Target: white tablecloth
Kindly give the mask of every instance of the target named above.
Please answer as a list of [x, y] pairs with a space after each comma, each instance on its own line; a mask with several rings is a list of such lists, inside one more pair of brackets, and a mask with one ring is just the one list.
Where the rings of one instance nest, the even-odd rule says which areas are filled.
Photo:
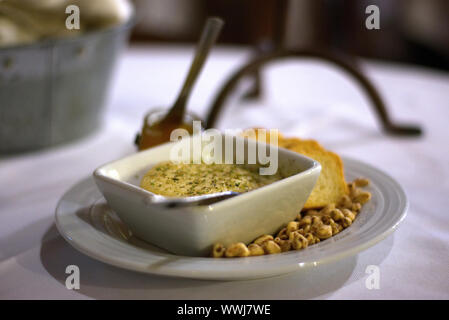
[[[135, 47], [126, 52], [118, 67], [108, 103], [104, 126], [97, 133], [71, 144], [41, 151], [0, 158], [0, 299], [29, 298], [97, 299], [108, 298], [189, 299], [284, 299], [317, 298], [340, 299], [449, 298], [449, 147], [449, 74], [406, 66], [365, 62], [364, 68], [387, 101], [391, 114], [396, 121], [419, 123], [426, 133], [420, 138], [390, 137], [381, 132], [367, 101], [354, 83], [339, 71], [315, 60], [288, 61], [273, 64], [263, 72], [264, 94], [260, 101], [242, 102], [237, 95], [230, 100], [219, 128], [242, 128], [256, 126], [281, 128], [286, 134], [315, 138], [337, 153], [359, 159], [383, 169], [402, 184], [411, 200], [407, 218], [395, 233], [377, 245], [356, 256], [304, 272], [300, 272], [269, 279], [235, 282], [201, 281], [144, 275], [116, 268], [96, 261], [78, 252], [62, 239], [54, 227], [54, 210], [58, 200], [68, 188], [101, 164], [134, 152], [133, 139], [145, 112], [152, 107], [170, 105], [177, 93], [191, 59], [193, 49], [189, 47]], [[189, 108], [199, 114], [204, 115], [217, 89], [231, 72], [248, 57], [247, 49], [219, 48], [214, 50], [190, 100]], [[65, 286], [65, 267], [71, 264], [79, 265], [81, 278], [80, 290], [68, 290]], [[369, 290], [365, 286], [367, 265], [378, 265], [380, 272], [380, 289]], [[246, 87], [244, 82], [239, 93]]]

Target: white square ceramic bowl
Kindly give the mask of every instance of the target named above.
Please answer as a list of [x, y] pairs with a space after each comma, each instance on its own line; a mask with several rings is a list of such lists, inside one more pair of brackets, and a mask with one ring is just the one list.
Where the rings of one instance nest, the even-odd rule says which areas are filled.
[[[142, 239], [176, 254], [191, 256], [202, 256], [209, 253], [213, 244], [219, 242], [227, 245], [237, 242], [249, 243], [261, 234], [273, 234], [286, 223], [294, 219], [305, 203], [319, 176], [322, 167], [318, 162], [294, 152], [282, 148], [278, 148], [278, 164], [280, 173], [287, 177], [274, 183], [228, 199], [205, 206], [196, 206], [181, 208], [166, 208], [152, 204], [150, 200], [150, 193], [139, 187], [141, 178], [154, 165], [170, 159], [170, 150], [176, 143], [186, 143], [181, 141], [164, 144], [129, 156], [102, 166], [94, 172], [95, 181], [110, 206], [129, 227], [133, 234]], [[250, 147], [267, 147], [266, 144], [253, 140], [247, 140], [240, 137], [233, 137], [233, 139], [243, 139], [246, 150]]]

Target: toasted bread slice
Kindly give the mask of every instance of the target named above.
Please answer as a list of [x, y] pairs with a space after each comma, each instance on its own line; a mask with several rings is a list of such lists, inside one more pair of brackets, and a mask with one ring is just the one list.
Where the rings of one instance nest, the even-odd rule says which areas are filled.
[[[344, 170], [341, 158], [336, 154], [323, 148], [316, 140], [304, 140], [297, 138], [285, 138], [282, 134], [278, 133], [278, 146], [300, 153], [317, 161], [321, 164], [322, 168], [319, 178], [306, 203], [304, 209], [320, 208], [332, 203], [338, 203], [344, 194], [348, 194], [348, 189], [347, 184], [344, 178]], [[258, 128], [245, 130], [242, 135], [251, 138], [260, 140], [264, 139], [258, 133]], [[266, 143], [270, 142], [270, 136], [267, 130], [266, 139]], [[253, 133], [255, 130], [255, 136]]]
[[[255, 127], [257, 128], [250, 128], [243, 131], [240, 135], [240, 136], [251, 139], [255, 139], [262, 142], [266, 143], [270, 143], [272, 133], [275, 140], [277, 136], [277, 138], [278, 142], [284, 139], [283, 135], [277, 130], [274, 130], [270, 131], [269, 129], [259, 128]], [[265, 139], [259, 130], [265, 130]]]
[[347, 184], [344, 178], [343, 164], [341, 158], [336, 154], [326, 150], [315, 140], [303, 140], [296, 138], [284, 138], [279, 140], [279, 146], [300, 153], [317, 161], [321, 164], [322, 168], [319, 178], [306, 203], [303, 209], [320, 208], [332, 203], [338, 203], [342, 196], [348, 193]]

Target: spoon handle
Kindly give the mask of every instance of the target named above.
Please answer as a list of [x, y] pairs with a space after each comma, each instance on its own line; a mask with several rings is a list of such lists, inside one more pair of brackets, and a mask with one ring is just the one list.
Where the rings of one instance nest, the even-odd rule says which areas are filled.
[[199, 42], [197, 46], [194, 59], [191, 65], [190, 69], [180, 93], [174, 105], [169, 112], [167, 116], [182, 116], [184, 113], [185, 106], [190, 93], [202, 68], [211, 48], [215, 43], [224, 24], [223, 20], [217, 17], [209, 17], [207, 20]]
[[240, 194], [239, 192], [229, 191], [215, 193], [181, 198], [169, 198], [162, 196], [153, 194], [147, 202], [153, 205], [158, 205], [167, 208], [175, 208], [182, 207], [203, 205], [207, 205], [223, 200], [236, 196]]

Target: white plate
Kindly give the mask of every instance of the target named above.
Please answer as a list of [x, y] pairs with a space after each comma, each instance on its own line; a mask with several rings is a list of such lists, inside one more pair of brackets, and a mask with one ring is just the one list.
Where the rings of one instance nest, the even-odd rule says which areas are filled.
[[92, 178], [86, 178], [73, 187], [62, 197], [56, 209], [56, 226], [63, 237], [76, 249], [93, 258], [118, 267], [146, 273], [200, 279], [233, 280], [253, 279], [273, 276], [300, 270], [353, 255], [372, 246], [385, 238], [396, 229], [399, 223], [405, 218], [408, 202], [406, 195], [399, 184], [383, 172], [369, 165], [352, 159], [344, 158], [346, 177], [349, 182], [358, 177], [366, 177], [372, 182], [367, 189], [372, 193], [372, 200], [366, 204], [352, 225], [337, 235], [301, 251], [292, 251], [275, 255], [230, 259], [220, 259], [178, 256], [153, 246], [132, 236], [128, 229], [107, 205]]

